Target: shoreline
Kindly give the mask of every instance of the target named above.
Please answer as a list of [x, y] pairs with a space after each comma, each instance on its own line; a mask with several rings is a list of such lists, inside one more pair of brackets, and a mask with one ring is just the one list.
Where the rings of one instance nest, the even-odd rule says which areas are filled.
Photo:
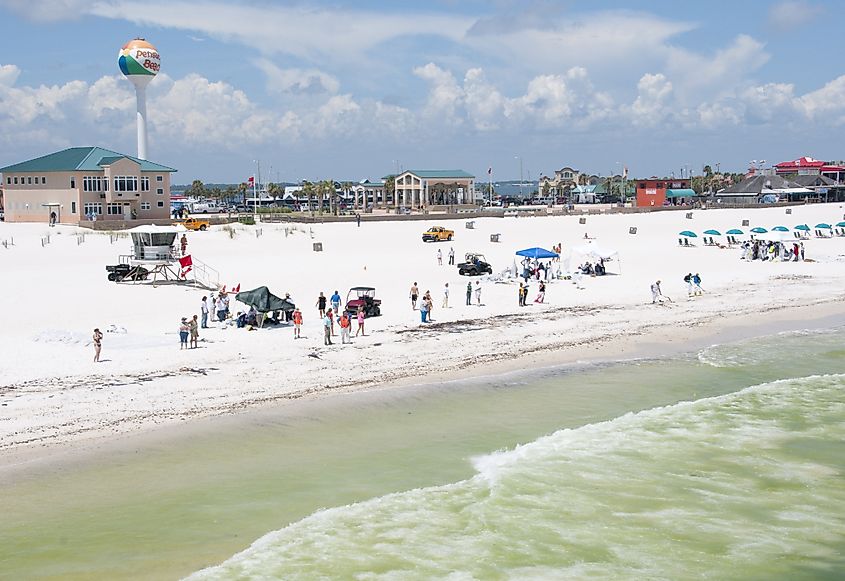
[[697, 351], [715, 344], [723, 344], [792, 331], [822, 329], [845, 325], [845, 304], [838, 298], [784, 308], [778, 307], [765, 311], [745, 312], [730, 316], [709, 316], [679, 327], [664, 323], [649, 325], [634, 332], [599, 337], [568, 346], [538, 348], [504, 360], [482, 360], [465, 366], [421, 375], [407, 374], [382, 383], [372, 381], [295, 393], [288, 393], [252, 402], [242, 401], [222, 411], [204, 411], [181, 417], [181, 421], [151, 422], [135, 426], [127, 419], [118, 433], [108, 429], [85, 432], [84, 437], [59, 438], [45, 442], [8, 447], [0, 451], [0, 481], [17, 481], [64, 468], [95, 462], [100, 455], [168, 443], [171, 437], [187, 437], [196, 431], [214, 430], [214, 423], [223, 421], [236, 423], [263, 412], [283, 410], [296, 414], [304, 408], [318, 412], [322, 406], [336, 404], [340, 398], [437, 384], [482, 381], [487, 377], [499, 377], [528, 369], [533, 372], [571, 366], [575, 368], [597, 364], [623, 364], [630, 361], [667, 358]]

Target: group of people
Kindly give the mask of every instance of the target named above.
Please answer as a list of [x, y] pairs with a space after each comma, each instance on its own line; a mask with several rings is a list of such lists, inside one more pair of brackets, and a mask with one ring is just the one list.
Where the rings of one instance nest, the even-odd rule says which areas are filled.
[[[455, 265], [455, 252], [453, 247], [450, 247], [448, 254], [448, 265]], [[442, 251], [439, 247], [436, 252], [436, 258], [439, 266], [443, 266], [443, 255]]]
[[688, 297], [698, 296], [703, 294], [703, 289], [701, 285], [702, 280], [699, 273], [691, 274], [693, 273], [689, 273], [682, 278], [687, 285]]
[[182, 317], [179, 327], [180, 343], [180, 349], [192, 349], [197, 348], [198, 344], [199, 335], [198, 331], [199, 327], [199, 323], [196, 314], [189, 319], [186, 317]]
[[782, 262], [793, 261], [804, 261], [805, 257], [804, 252], [804, 246], [803, 242], [794, 242], [790, 244], [776, 241], [770, 241], [752, 240], [743, 242], [741, 259], [751, 261], [755, 260], [768, 261], [778, 261]]
[[[333, 345], [332, 337], [336, 337], [335, 328], [335, 320], [340, 328], [341, 344], [351, 343], [351, 328], [353, 317], [357, 323], [356, 336], [366, 336], [365, 329], [365, 323], [366, 315], [363, 307], [359, 307], [356, 313], [351, 315], [345, 311], [340, 312], [341, 299], [339, 293], [336, 289], [334, 293], [329, 300], [331, 306], [327, 308], [327, 300], [323, 292], [320, 292], [316, 303], [324, 333], [324, 346]], [[298, 308], [293, 311], [294, 333], [294, 338], [301, 338], [301, 327], [303, 323], [302, 312]]]
[[[527, 304], [529, 289], [529, 285], [526, 283], [520, 283], [518, 291], [519, 306], [526, 306]], [[537, 296], [534, 301], [536, 303], [543, 304], [545, 299], [546, 286], [544, 281], [539, 281], [539, 288]]]
[[606, 274], [606, 269], [603, 258], [600, 258], [598, 262], [594, 263], [587, 261], [583, 264], [578, 267], [581, 274], [587, 275], [598, 276], [602, 276]]
[[522, 271], [522, 277], [527, 285], [528, 279], [533, 279], [538, 281], [543, 280], [549, 281], [553, 274], [553, 268], [551, 262], [547, 264], [539, 260], [526, 257], [521, 261]]

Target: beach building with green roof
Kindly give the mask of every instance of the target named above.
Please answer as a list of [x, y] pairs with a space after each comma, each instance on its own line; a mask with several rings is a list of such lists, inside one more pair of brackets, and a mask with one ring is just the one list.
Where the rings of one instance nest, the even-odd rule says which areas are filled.
[[475, 176], [461, 170], [405, 170], [394, 178], [394, 204], [414, 209], [433, 209], [437, 206], [447, 206], [472, 205], [476, 203], [475, 196]]
[[136, 220], [167, 219], [170, 214], [170, 174], [178, 170], [99, 147], [74, 147], [37, 158], [0, 168], [4, 190], [5, 220], [12, 222], [49, 222], [52, 214], [58, 223], [79, 224], [89, 220]]

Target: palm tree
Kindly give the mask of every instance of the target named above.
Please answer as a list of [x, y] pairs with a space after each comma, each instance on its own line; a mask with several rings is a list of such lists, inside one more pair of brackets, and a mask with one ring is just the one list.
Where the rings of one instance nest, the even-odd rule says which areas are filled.
[[311, 182], [307, 181], [303, 181], [301, 192], [305, 194], [307, 201], [309, 211], [312, 217], [314, 216], [312, 201], [314, 194], [314, 186]]
[[387, 200], [389, 196], [393, 201], [394, 205], [398, 205], [395, 198], [395, 175], [389, 175], [385, 177], [384, 192], [385, 205], [387, 205]]
[[275, 183], [269, 183], [266, 187], [268, 194], [272, 197], [274, 202], [275, 202], [280, 195], [283, 195], [284, 192], [280, 185]]
[[[353, 182], [344, 181], [341, 186], [344, 193], [344, 198], [348, 203], [348, 197], [354, 186]], [[355, 196], [355, 207], [357, 210], [357, 196]], [[366, 199], [364, 201], [364, 205], [366, 208]]]
[[246, 183], [240, 183], [237, 187], [237, 191], [242, 194], [242, 197], [244, 206], [246, 206], [247, 202], [247, 191], [248, 187]]

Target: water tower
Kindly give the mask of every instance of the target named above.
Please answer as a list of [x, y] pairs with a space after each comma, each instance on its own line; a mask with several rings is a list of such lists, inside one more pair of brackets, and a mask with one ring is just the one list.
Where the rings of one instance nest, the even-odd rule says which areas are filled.
[[139, 159], [147, 160], [146, 96], [146, 87], [160, 70], [160, 56], [157, 50], [153, 45], [141, 38], [136, 38], [123, 46], [119, 53], [118, 63], [122, 73], [134, 84], [136, 92], [137, 112], [137, 155]]

